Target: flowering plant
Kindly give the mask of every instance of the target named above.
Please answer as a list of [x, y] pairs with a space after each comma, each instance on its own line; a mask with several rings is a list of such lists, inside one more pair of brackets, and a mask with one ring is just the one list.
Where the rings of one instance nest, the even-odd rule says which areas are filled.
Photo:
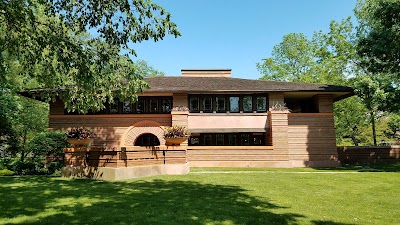
[[185, 126], [181, 126], [173, 125], [175, 126], [165, 128], [164, 137], [167, 138], [183, 138], [188, 136], [188, 131]]
[[67, 138], [78, 139], [92, 139], [96, 138], [96, 136], [95, 132], [89, 129], [82, 127], [76, 127], [78, 128], [73, 128], [65, 133]]

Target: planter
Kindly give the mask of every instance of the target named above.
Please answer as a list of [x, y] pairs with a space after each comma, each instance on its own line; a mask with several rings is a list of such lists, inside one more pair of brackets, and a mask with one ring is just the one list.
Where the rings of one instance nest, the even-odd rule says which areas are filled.
[[76, 146], [83, 146], [88, 144], [92, 144], [93, 143], [93, 139], [78, 139], [68, 138], [67, 141], [70, 144]]
[[179, 145], [187, 140], [187, 137], [182, 137], [184, 138], [164, 138], [166, 142], [166, 145]]

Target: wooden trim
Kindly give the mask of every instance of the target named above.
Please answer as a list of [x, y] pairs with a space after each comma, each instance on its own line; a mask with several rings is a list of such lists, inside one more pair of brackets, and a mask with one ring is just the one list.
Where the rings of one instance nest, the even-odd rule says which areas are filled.
[[249, 149], [254, 150], [272, 150], [275, 148], [272, 146], [188, 146], [187, 149], [190, 150], [203, 150], [207, 149], [212, 150], [227, 150], [231, 149], [240, 150], [245, 150]]
[[311, 117], [315, 116], [317, 117], [322, 116], [320, 117], [327, 116], [334, 116], [334, 113], [289, 113], [288, 116], [291, 117]]
[[173, 93], [171, 92], [156, 92], [150, 93], [152, 92], [147, 92], [145, 93], [137, 93], [137, 96], [142, 96], [147, 97], [147, 96], [152, 97], [156, 97], [163, 96], [161, 97], [168, 96], [173, 96]]
[[102, 115], [49, 115], [49, 119], [63, 119], [80, 118], [84, 119], [91, 118], [172, 118], [172, 115], [170, 114], [106, 114]]
[[237, 112], [233, 113], [190, 113], [187, 115], [192, 116], [268, 116], [268, 113], [266, 112], [245, 112], [247, 113], [241, 112]]

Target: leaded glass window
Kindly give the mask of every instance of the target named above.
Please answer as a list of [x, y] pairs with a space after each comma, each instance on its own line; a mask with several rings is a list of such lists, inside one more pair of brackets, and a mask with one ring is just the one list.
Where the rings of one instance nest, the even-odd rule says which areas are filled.
[[252, 96], [244, 96], [243, 99], [243, 111], [246, 112], [251, 112], [253, 111], [252, 106]]
[[239, 97], [231, 97], [229, 98], [230, 106], [229, 111], [232, 112], [239, 112]]

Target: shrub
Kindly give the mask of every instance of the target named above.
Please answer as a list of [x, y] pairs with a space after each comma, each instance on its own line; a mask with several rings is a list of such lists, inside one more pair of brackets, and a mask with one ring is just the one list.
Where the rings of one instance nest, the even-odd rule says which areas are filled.
[[0, 176], [10, 176], [14, 174], [15, 173], [7, 169], [1, 169], [0, 172]]
[[61, 157], [62, 158], [63, 153], [63, 149], [70, 146], [69, 145], [65, 139], [65, 133], [57, 131], [55, 132], [50, 132], [42, 133], [36, 136], [30, 141], [28, 149], [32, 152], [32, 157], [35, 159], [39, 158], [43, 160], [44, 160], [46, 156], [51, 157], [57, 159]]
[[64, 154], [63, 149], [69, 146], [65, 139], [65, 132], [47, 132], [36, 135], [29, 143], [28, 148], [30, 154], [23, 162], [16, 158], [14, 162], [10, 163], [9, 169], [13, 170], [16, 174], [23, 175], [45, 175], [52, 174], [63, 167], [63, 156]]

